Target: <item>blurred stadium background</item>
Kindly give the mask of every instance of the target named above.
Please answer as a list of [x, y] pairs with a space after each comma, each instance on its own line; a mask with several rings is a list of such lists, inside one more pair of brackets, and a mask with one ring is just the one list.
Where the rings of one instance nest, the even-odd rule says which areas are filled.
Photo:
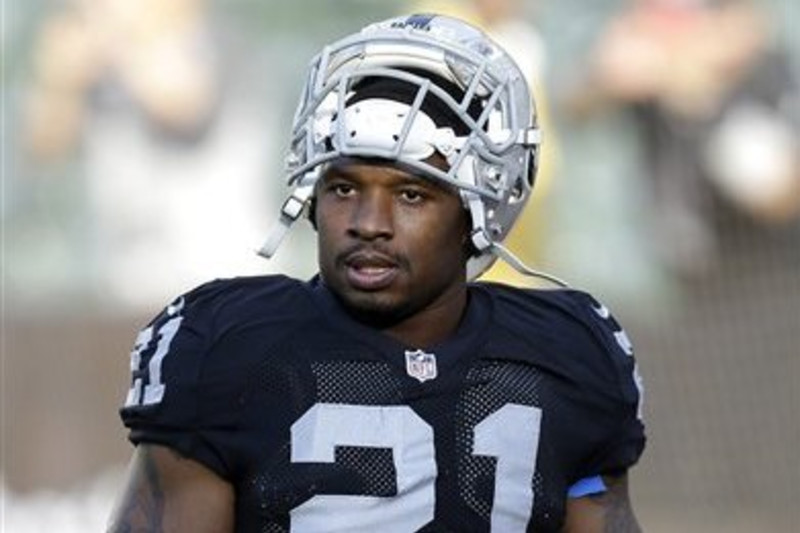
[[[463, 10], [468, 3], [359, 0], [136, 0], [2, 0], [2, 312], [0, 529], [10, 532], [102, 530], [131, 452], [116, 412], [128, 386], [128, 355], [136, 330], [172, 296], [208, 278], [283, 270], [305, 278], [314, 272], [313, 236], [309, 229], [294, 233], [275, 261], [267, 263], [253, 256], [282, 199], [281, 156], [305, 65], [321, 45], [368, 22], [419, 7]], [[632, 0], [524, 0], [514, 16], [531, 35], [540, 62], [532, 67], [547, 126], [548, 150], [534, 207], [511, 246], [532, 262], [594, 292], [612, 306], [632, 337], [647, 386], [645, 411], [650, 439], [645, 456], [632, 475], [633, 497], [645, 531], [728, 532], [800, 531], [800, 391], [800, 216], [792, 200], [800, 179], [794, 166], [795, 187], [781, 189], [777, 210], [749, 209], [708, 183], [686, 185], [672, 207], [704, 197], [673, 229], [654, 223], [662, 204], [652, 201], [653, 162], [674, 146], [647, 138], [641, 102], [615, 101], [589, 113], [575, 112], [575, 101], [597, 91], [590, 73], [599, 35]], [[770, 49], [780, 50], [787, 72], [800, 72], [800, 6], [791, 0], [754, 0], [749, 4], [763, 15]], [[785, 136], [796, 159], [799, 112], [797, 86], [788, 85], [778, 114], [786, 121], [782, 138], [749, 124], [744, 153], [768, 153]], [[671, 154], [680, 174], [710, 130], [667, 120], [676, 130], [667, 133], [690, 143]], [[768, 196], [768, 184], [748, 184], [749, 195]], [[702, 232], [683, 227], [697, 217]], [[676, 51], [678, 67], [690, 60]], [[756, 79], [779, 82], [765, 73]]]

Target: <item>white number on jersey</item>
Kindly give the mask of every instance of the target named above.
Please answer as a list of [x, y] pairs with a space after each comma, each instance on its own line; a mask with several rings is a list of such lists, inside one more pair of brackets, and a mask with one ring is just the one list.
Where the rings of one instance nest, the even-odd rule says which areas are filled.
[[[390, 497], [343, 495], [317, 495], [291, 511], [291, 531], [332, 531], [400, 533], [416, 531], [433, 519], [435, 504], [435, 482], [437, 474], [433, 429], [408, 406], [373, 406], [318, 403], [308, 410], [291, 428], [291, 462], [334, 462], [335, 446], [391, 448], [396, 472], [397, 495]], [[542, 412], [538, 407], [507, 404], [477, 424], [474, 430], [473, 454], [497, 457], [495, 487], [491, 518], [491, 531], [512, 533], [525, 531], [533, 510], [533, 481], [539, 440]]]
[[147, 376], [147, 383], [143, 385], [143, 378], [135, 377], [126, 398], [125, 407], [140, 405], [145, 406], [157, 404], [163, 399], [165, 388], [161, 377], [163, 360], [169, 352], [172, 341], [180, 327], [183, 317], [179, 314], [183, 306], [183, 299], [179, 299], [177, 303], [169, 306], [166, 313], [171, 317], [157, 328], [150, 326], [142, 330], [137, 337], [132, 351], [130, 355], [130, 368], [133, 375], [141, 371], [142, 354], [151, 344], [154, 340], [157, 342], [155, 351], [148, 363]]

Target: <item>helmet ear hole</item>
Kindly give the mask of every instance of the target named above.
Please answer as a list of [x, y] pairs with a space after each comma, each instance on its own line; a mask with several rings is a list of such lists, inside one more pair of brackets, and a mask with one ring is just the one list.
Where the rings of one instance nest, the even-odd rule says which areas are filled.
[[526, 201], [526, 190], [530, 190], [531, 183], [527, 177], [519, 176], [514, 182], [510, 190], [508, 199], [509, 203], [513, 204]]
[[529, 155], [527, 163], [526, 176], [529, 186], [533, 188], [535, 181], [537, 172], [538, 162], [538, 156], [537, 149], [533, 149]]

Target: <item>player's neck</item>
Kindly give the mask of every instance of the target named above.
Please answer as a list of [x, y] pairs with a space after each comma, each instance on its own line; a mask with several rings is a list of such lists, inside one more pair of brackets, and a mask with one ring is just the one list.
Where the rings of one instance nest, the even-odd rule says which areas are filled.
[[462, 285], [449, 292], [444, 294], [430, 305], [416, 313], [400, 321], [382, 328], [383, 333], [407, 345], [417, 348], [427, 348], [450, 338], [457, 330], [466, 310], [468, 297], [466, 285]]

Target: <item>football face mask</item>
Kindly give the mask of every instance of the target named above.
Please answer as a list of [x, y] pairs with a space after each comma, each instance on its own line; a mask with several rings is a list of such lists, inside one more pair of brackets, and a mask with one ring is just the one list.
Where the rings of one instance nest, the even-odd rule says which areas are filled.
[[[280, 220], [259, 253], [270, 258], [288, 230], [304, 210], [327, 163], [339, 157], [377, 158], [396, 162], [423, 176], [457, 187], [470, 217], [475, 255], [467, 262], [468, 278], [475, 279], [493, 263], [497, 255], [510, 255], [501, 245], [530, 196], [537, 165], [540, 137], [536, 124], [533, 102], [522, 73], [510, 57], [480, 31], [454, 18], [416, 15], [379, 22], [324, 48], [314, 59], [295, 115], [287, 164], [288, 184], [294, 189], [281, 210]], [[436, 151], [448, 161], [446, 171], [426, 162]]]

